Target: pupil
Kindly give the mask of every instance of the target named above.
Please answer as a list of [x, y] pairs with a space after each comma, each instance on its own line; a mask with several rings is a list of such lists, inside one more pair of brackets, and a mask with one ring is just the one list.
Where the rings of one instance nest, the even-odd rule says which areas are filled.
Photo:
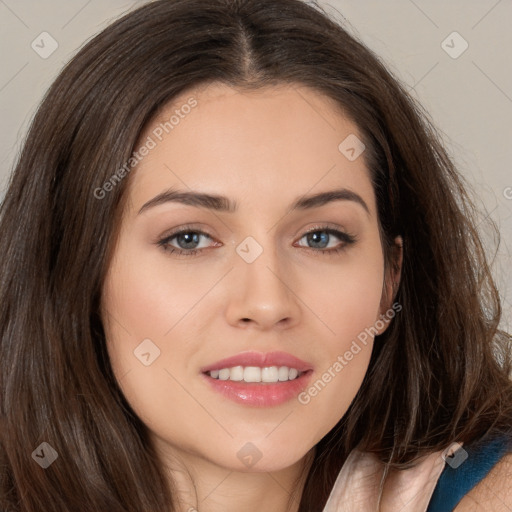
[[[320, 244], [324, 243], [321, 248], [325, 248], [325, 247], [328, 243], [328, 237], [329, 235], [325, 232], [316, 232], [309, 235], [309, 241], [314, 243], [318, 243], [319, 242]], [[319, 238], [323, 239], [324, 240], [319, 240]]]
[[[197, 244], [198, 242], [198, 233], [183, 233], [185, 234], [180, 234], [178, 238], [178, 242], [181, 247], [182, 245], [182, 248], [186, 248], [190, 249], [195, 247], [190, 247], [187, 245], [192, 244]], [[184, 240], [184, 244], [179, 243], [181, 241], [179, 240]]]

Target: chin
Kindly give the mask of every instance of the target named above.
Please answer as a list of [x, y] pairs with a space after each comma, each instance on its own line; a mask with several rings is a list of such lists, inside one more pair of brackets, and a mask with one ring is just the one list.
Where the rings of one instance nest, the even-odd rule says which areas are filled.
[[235, 457], [225, 457], [226, 453], [209, 459], [211, 462], [228, 470], [245, 473], [261, 473], [278, 472], [300, 463], [310, 451], [291, 452], [287, 450], [283, 450], [283, 446], [273, 448], [268, 444], [264, 447], [259, 448], [257, 443], [245, 442], [240, 448], [236, 447]]

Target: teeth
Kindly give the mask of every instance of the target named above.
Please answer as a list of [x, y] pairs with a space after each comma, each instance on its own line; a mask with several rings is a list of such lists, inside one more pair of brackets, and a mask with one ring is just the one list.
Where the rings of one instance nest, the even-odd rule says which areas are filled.
[[244, 369], [242, 366], [238, 366], [227, 370], [229, 373], [229, 379], [233, 381], [242, 381], [244, 378]]
[[282, 366], [284, 367], [280, 367], [278, 371], [278, 380], [280, 381], [284, 381], [288, 380], [289, 376], [289, 369], [290, 368]]
[[291, 368], [284, 366], [279, 367], [275, 366], [261, 368], [248, 366], [248, 367], [237, 366], [230, 368], [225, 368], [218, 370], [214, 370], [207, 372], [210, 377], [221, 380], [242, 381], [250, 383], [269, 383], [282, 382], [296, 379], [303, 374], [295, 368]]
[[278, 380], [278, 368], [274, 366], [275, 367], [268, 367], [262, 368], [261, 373], [261, 381], [264, 382], [277, 382]]
[[230, 370], [226, 368], [227, 369], [221, 369], [219, 372], [219, 380], [228, 380], [230, 377]]
[[252, 383], [257, 382], [261, 382], [261, 368], [257, 367], [247, 367], [244, 369], [243, 376], [243, 380], [246, 382], [250, 382]]

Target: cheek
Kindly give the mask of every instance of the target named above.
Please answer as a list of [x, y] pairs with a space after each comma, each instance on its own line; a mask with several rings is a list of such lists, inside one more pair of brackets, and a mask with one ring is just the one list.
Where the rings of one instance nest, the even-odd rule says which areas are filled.
[[324, 355], [309, 386], [298, 398], [305, 416], [322, 418], [316, 439], [322, 438], [338, 421], [345, 413], [358, 392], [368, 368], [372, 350], [376, 324], [380, 317], [380, 306], [383, 287], [384, 265], [380, 244], [376, 235], [374, 244], [365, 250], [351, 253], [336, 266], [331, 266], [316, 274], [316, 286], [312, 286], [309, 279], [304, 281], [308, 286], [299, 293], [308, 299], [308, 303], [323, 323], [318, 331], [322, 333], [318, 347]]
[[132, 339], [141, 341], [146, 338], [162, 339], [184, 318], [190, 313], [217, 277], [212, 275], [209, 280], [199, 280], [190, 269], [170, 265], [166, 267], [166, 259], [153, 248], [149, 251], [130, 247], [118, 251], [124, 255], [113, 264], [104, 286], [104, 308], [123, 323], [125, 334], [129, 333]]
[[317, 283], [325, 283], [322, 290], [316, 288], [308, 293], [308, 304], [315, 305], [315, 310], [324, 325], [317, 332], [323, 332], [317, 349], [322, 352], [323, 356], [310, 385], [298, 398], [308, 417], [323, 418], [317, 437], [321, 438], [333, 427], [346, 411], [360, 388], [368, 367], [373, 346], [374, 329], [380, 313], [379, 309], [382, 291], [383, 273], [383, 261], [379, 258], [373, 256], [366, 259], [359, 259], [357, 264], [347, 265], [336, 272], [329, 272], [329, 279], [317, 279]]
[[[133, 381], [138, 381], [132, 387], [134, 392], [127, 391], [126, 395], [137, 399], [137, 393], [142, 394], [145, 388], [137, 379], [143, 378], [144, 372], [139, 376], [140, 370], [149, 362], [148, 369], [155, 368], [162, 358], [162, 337], [173, 325], [173, 313], [183, 305], [182, 301], [172, 302], [169, 292], [169, 288], [157, 279], [157, 269], [145, 264], [140, 251], [135, 250], [127, 244], [121, 244], [117, 249], [116, 256], [113, 260], [103, 286], [102, 305], [108, 352], [113, 370], [123, 390]], [[141, 346], [145, 350], [138, 350]]]
[[[139, 250], [129, 249], [125, 246], [118, 249], [124, 255], [113, 262], [103, 287], [103, 305], [108, 352], [112, 368], [122, 392], [133, 410], [145, 425], [157, 432], [167, 432], [170, 438], [180, 438], [180, 421], [176, 421], [176, 411], [187, 411], [187, 415], [200, 415], [200, 411], [196, 411], [197, 403], [192, 400], [183, 387], [183, 375], [187, 372], [191, 349], [186, 342], [182, 329], [190, 327], [187, 314], [198, 300], [198, 290], [191, 289], [189, 275], [187, 287], [183, 274], [174, 275], [170, 286], [161, 260], [158, 265], [151, 264]], [[181, 343], [172, 343], [178, 337]]]
[[325, 326], [323, 339], [326, 343], [326, 348], [331, 354], [333, 350], [343, 350], [364, 330], [374, 325], [379, 316], [383, 287], [384, 273], [380, 245], [371, 250], [354, 253], [350, 255], [338, 265], [333, 265], [316, 272], [310, 278], [304, 277], [302, 288], [299, 292], [300, 297], [307, 297], [308, 305]]

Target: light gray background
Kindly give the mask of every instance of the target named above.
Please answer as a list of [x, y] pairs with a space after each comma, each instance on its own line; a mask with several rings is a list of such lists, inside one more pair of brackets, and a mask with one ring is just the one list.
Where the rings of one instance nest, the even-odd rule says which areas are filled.
[[[383, 0], [379, 1], [332, 0], [318, 2], [333, 16], [347, 24], [349, 29], [379, 55], [430, 113], [431, 117], [443, 133], [447, 148], [476, 193], [477, 198], [484, 211], [480, 228], [491, 249], [493, 241], [483, 219], [488, 216], [497, 222], [503, 237], [493, 269], [503, 298], [504, 316], [502, 326], [510, 331], [512, 320], [512, 178], [510, 163], [512, 159], [512, 70], [510, 55], [512, 48], [512, 0]], [[8, 177], [32, 117], [46, 90], [62, 67], [77, 51], [81, 45], [123, 13], [145, 3], [120, 0], [101, 1], [97, 0], [0, 0], [1, 53], [0, 94], [1, 129], [0, 136], [0, 200], [4, 195]], [[46, 31], [58, 42], [58, 48], [48, 58], [43, 58], [30, 46], [34, 40], [48, 49], [48, 41], [41, 44], [39, 35]], [[455, 56], [464, 46], [464, 40], [468, 45], [468, 49], [455, 59], [445, 49]], [[455, 30], [463, 39], [450, 36]]]

